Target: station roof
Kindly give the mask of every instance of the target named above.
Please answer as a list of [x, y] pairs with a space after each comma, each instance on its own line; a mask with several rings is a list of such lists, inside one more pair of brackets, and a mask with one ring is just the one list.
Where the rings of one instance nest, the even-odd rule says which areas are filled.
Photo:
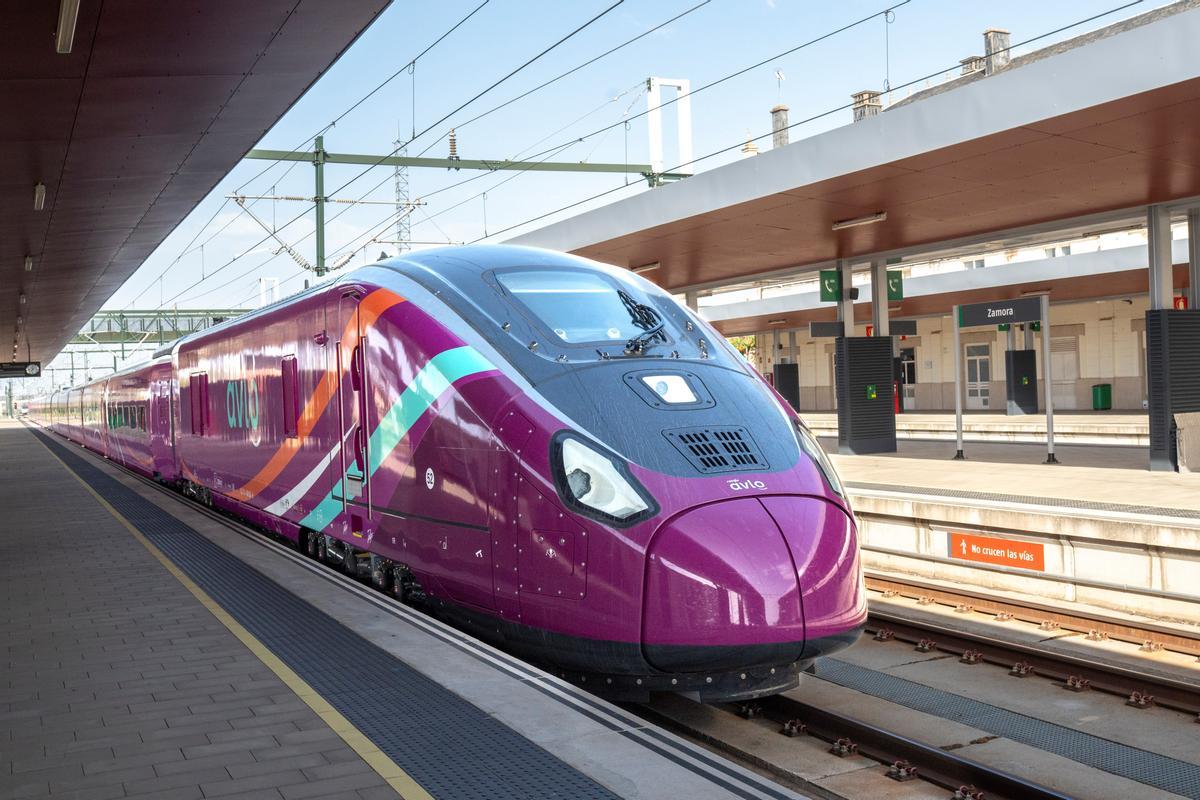
[[[1147, 293], [1147, 247], [1137, 245], [1115, 249], [1067, 255], [986, 268], [912, 277], [904, 281], [904, 300], [889, 302], [889, 317], [906, 319], [950, 315], [956, 304], [1010, 300], [1042, 293], [1049, 294], [1054, 304], [1088, 301], [1121, 300], [1128, 302]], [[838, 314], [833, 304], [821, 301], [815, 290], [731, 303], [701, 306], [702, 315], [724, 335], [731, 336], [806, 328], [812, 322], [836, 320]], [[870, 324], [873, 320], [871, 304], [873, 285], [860, 286], [861, 295], [853, 306], [856, 324]], [[1187, 240], [1173, 240], [1175, 286], [1187, 281]]]
[[[1200, 41], [1200, 8], [1192, 1], [1178, 3], [1029, 54], [988, 76], [977, 73], [933, 89], [866, 119], [666, 185], [513, 238], [513, 243], [551, 247], [629, 268], [658, 264], [647, 276], [671, 291], [709, 287], [827, 265], [837, 260], [908, 254], [948, 243], [1066, 225], [1079, 218], [1126, 210], [1136, 219], [1136, 208], [1200, 195], [1200, 59], [1195, 59], [1195, 42]], [[887, 212], [883, 222], [833, 232], [833, 222]]]
[[[81, 0], [69, 53], [58, 52], [59, 1], [13, 0], [5, 4], [0, 36], [0, 106], [5, 112], [0, 132], [0, 350], [0, 360], [9, 360], [18, 315], [22, 318], [18, 361], [29, 355], [35, 360], [49, 361], [191, 210], [382, 11], [390, 0], [175, 0], [150, 4], [131, 0]], [[44, 185], [44, 208], [35, 211], [35, 185]], [[33, 256], [33, 271], [26, 271], [25, 256]]]

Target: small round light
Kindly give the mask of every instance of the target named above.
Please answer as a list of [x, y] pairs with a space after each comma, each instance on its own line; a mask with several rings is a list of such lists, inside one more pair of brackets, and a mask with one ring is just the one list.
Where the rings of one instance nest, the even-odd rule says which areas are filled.
[[591, 477], [581, 469], [574, 469], [567, 477], [568, 486], [574, 497], [578, 499], [584, 497], [591, 491], [592, 487]]

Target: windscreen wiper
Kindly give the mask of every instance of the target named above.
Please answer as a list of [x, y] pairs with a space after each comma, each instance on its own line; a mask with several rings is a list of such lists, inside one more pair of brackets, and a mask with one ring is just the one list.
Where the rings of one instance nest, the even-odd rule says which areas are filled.
[[643, 332], [636, 335], [628, 340], [625, 345], [625, 354], [641, 354], [648, 345], [657, 340], [666, 343], [667, 337], [663, 331], [664, 323], [658, 312], [649, 305], [638, 302], [624, 290], [618, 290], [618, 295], [629, 313], [633, 324], [643, 329]]

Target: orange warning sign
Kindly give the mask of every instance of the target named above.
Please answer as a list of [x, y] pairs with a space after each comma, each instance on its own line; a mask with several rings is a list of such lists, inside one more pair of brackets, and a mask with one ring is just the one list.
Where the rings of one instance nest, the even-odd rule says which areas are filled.
[[950, 556], [955, 559], [985, 563], [1008, 567], [1040, 571], [1045, 570], [1044, 553], [1044, 545], [1040, 543], [955, 532], [950, 532]]

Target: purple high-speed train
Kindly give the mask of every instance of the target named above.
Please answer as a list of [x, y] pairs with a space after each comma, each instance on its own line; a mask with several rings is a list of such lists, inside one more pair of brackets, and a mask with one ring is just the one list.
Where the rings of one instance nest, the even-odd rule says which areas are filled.
[[31, 417], [63, 436], [290, 541], [319, 558], [585, 686], [627, 699], [659, 690], [685, 692], [706, 702], [746, 698], [788, 690], [811, 659], [853, 643], [865, 621], [866, 607], [855, 521], [835, 471], [804, 424], [715, 330], [656, 286], [627, 271], [548, 251], [504, 245], [426, 251], [372, 265], [271, 306], [186, 337], [145, 364], [31, 404]]

